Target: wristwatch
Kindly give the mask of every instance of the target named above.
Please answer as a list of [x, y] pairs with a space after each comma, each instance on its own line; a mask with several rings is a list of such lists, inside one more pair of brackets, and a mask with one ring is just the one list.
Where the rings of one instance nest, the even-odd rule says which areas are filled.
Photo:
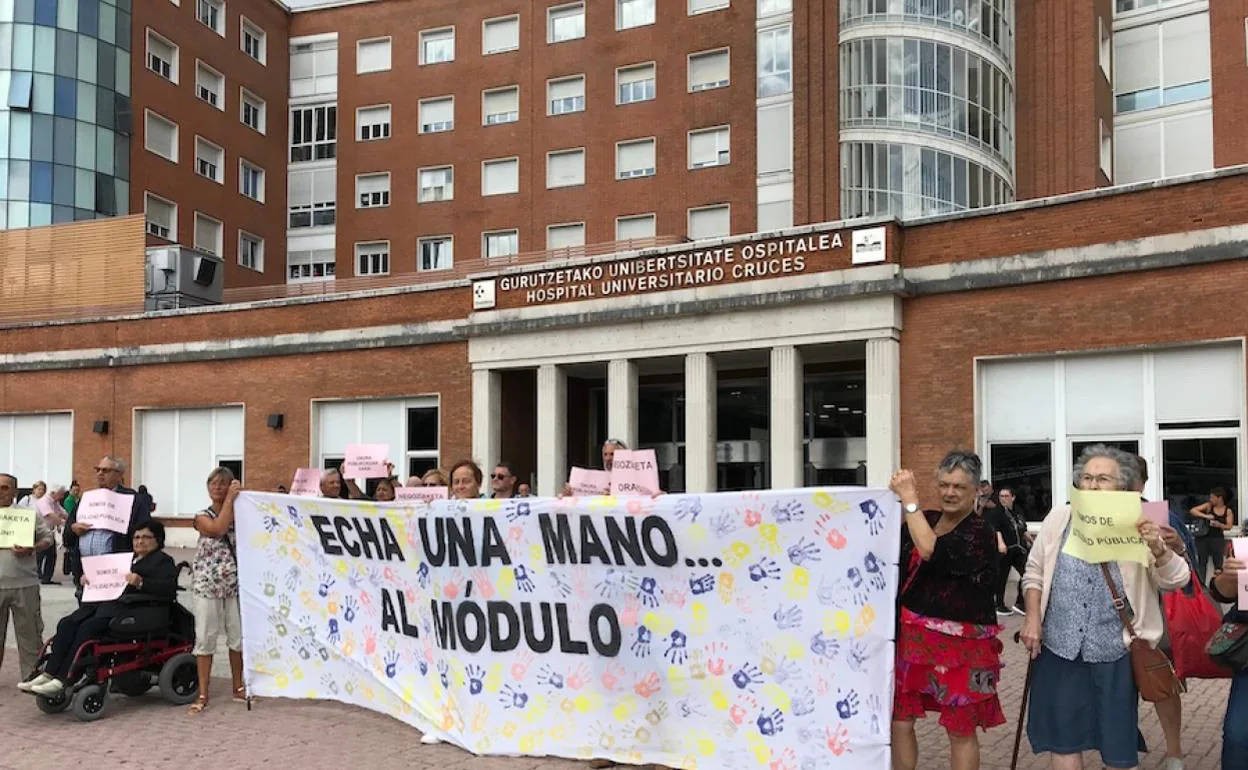
[[918, 505], [914, 503], [909, 503], [904, 505], [904, 510], [907, 515], [915, 513], [919, 511], [920, 509]]

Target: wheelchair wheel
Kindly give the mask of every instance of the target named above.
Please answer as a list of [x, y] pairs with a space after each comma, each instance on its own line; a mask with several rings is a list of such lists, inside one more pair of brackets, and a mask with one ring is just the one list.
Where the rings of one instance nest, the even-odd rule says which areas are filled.
[[88, 722], [100, 719], [104, 713], [106, 702], [106, 690], [98, 684], [88, 684], [74, 693], [71, 706], [73, 715], [80, 721]]
[[62, 713], [70, 707], [71, 703], [71, 697], [64, 691], [57, 695], [52, 697], [40, 695], [36, 695], [36, 702], [39, 709], [46, 714], [57, 714]]
[[167, 702], [176, 705], [185, 705], [194, 701], [198, 693], [198, 678], [196, 657], [189, 653], [182, 653], [171, 658], [163, 664], [158, 681], [161, 694]]

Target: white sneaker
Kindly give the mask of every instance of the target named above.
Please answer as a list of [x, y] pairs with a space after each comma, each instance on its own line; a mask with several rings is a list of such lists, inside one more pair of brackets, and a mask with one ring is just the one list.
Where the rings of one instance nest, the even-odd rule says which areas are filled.
[[432, 745], [441, 744], [442, 740], [430, 733], [424, 733], [420, 739], [420, 743], [426, 745]]
[[64, 684], [60, 681], [49, 677], [49, 681], [36, 685], [32, 685], [27, 692], [48, 697], [53, 697], [61, 694], [65, 688]]
[[1171, 757], [1166, 757], [1161, 766], [1161, 770], [1185, 770], [1185, 764], [1183, 758]]
[[33, 687], [45, 684], [52, 680], [52, 677], [44, 673], [40, 673], [35, 679], [22, 682], [17, 685], [18, 689], [24, 692], [31, 692]]

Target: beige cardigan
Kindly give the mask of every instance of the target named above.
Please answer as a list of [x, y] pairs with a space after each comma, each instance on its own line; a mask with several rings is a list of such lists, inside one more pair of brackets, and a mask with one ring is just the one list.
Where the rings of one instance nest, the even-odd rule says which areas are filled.
[[[1150, 563], [1147, 567], [1137, 562], [1117, 562], [1122, 575], [1124, 592], [1134, 612], [1133, 624], [1138, 636], [1156, 647], [1164, 632], [1164, 618], [1157, 592], [1175, 590], [1185, 587], [1191, 578], [1187, 561], [1168, 550], [1157, 560], [1149, 553]], [[1071, 507], [1067, 505], [1054, 508], [1044, 520], [1030, 552], [1022, 582], [1023, 591], [1035, 589], [1041, 591], [1040, 618], [1042, 624], [1049, 600], [1049, 594], [1063, 535], [1071, 516]], [[1124, 643], [1129, 646], [1130, 638], [1124, 629], [1123, 635]]]

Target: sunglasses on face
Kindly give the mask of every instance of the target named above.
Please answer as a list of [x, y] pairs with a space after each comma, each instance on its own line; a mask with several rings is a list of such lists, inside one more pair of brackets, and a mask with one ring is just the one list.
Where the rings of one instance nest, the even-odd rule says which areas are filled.
[[495, 480], [505, 480], [512, 477], [508, 474], [504, 474], [496, 473], [491, 476]]
[[117, 468], [100, 467], [98, 466], [94, 468], [94, 472], [101, 473], [107, 473], [118, 472]]

